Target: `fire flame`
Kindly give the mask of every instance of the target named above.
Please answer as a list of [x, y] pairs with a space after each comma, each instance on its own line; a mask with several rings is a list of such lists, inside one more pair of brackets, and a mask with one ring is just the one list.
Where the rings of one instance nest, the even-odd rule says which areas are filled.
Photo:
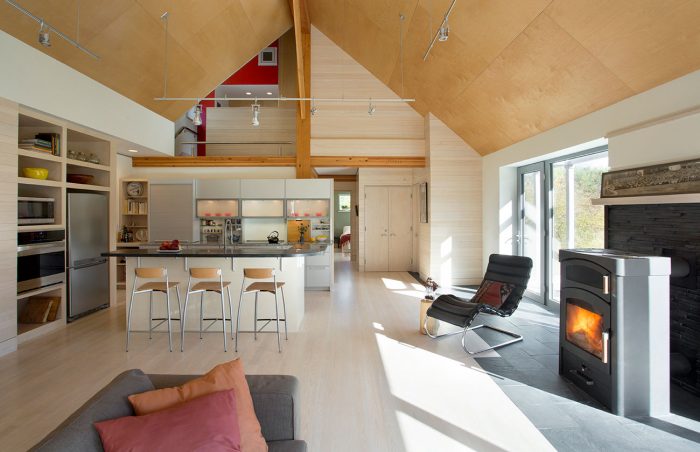
[[577, 346], [602, 359], [603, 355], [603, 343], [602, 339], [603, 319], [601, 315], [595, 313], [573, 304], [568, 303], [566, 309], [566, 339]]

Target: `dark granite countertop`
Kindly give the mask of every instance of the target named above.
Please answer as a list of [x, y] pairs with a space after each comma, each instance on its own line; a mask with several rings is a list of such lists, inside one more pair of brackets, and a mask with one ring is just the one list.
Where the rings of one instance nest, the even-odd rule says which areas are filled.
[[156, 246], [150, 247], [132, 248], [113, 250], [100, 254], [105, 257], [186, 257], [190, 258], [205, 257], [214, 257], [229, 258], [234, 257], [249, 258], [253, 257], [272, 258], [318, 255], [325, 252], [329, 244], [296, 244], [269, 245], [265, 244], [239, 244], [227, 247], [206, 245], [184, 245], [181, 251], [175, 252], [160, 252]]

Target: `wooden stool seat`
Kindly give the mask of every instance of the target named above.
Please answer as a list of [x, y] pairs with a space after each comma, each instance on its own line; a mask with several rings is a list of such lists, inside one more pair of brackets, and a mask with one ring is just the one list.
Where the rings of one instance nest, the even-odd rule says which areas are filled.
[[148, 291], [165, 292], [170, 288], [179, 286], [180, 282], [174, 281], [168, 281], [167, 286], [165, 282], [150, 282], [140, 285], [137, 290], [139, 292], [144, 291]]
[[271, 282], [256, 282], [249, 285], [245, 290], [246, 293], [251, 292], [257, 292], [255, 291], [263, 292], [274, 293], [277, 291], [274, 289], [284, 286], [285, 282], [277, 282], [275, 287], [275, 283]]
[[192, 292], [207, 291], [220, 293], [222, 286], [224, 288], [228, 287], [231, 283], [230, 281], [224, 281], [220, 284], [219, 282], [211, 281], [212, 282], [206, 281], [208, 282], [199, 282], [192, 286], [191, 291]]

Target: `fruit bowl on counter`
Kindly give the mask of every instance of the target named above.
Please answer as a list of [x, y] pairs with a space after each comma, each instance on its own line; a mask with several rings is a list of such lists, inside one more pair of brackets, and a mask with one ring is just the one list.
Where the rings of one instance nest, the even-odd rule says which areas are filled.
[[47, 180], [49, 172], [47, 168], [35, 167], [28, 167], [22, 169], [22, 173], [24, 177], [29, 178], [41, 180]]
[[158, 247], [158, 252], [165, 253], [174, 253], [178, 252], [182, 250], [179, 240], [176, 239], [171, 241], [165, 241], [161, 242], [159, 249]]

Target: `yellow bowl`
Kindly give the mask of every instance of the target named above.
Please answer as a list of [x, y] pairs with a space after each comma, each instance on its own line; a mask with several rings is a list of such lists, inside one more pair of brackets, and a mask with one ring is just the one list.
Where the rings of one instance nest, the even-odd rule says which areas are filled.
[[48, 169], [44, 168], [23, 168], [23, 173], [24, 177], [36, 179], [44, 180], [48, 178]]

